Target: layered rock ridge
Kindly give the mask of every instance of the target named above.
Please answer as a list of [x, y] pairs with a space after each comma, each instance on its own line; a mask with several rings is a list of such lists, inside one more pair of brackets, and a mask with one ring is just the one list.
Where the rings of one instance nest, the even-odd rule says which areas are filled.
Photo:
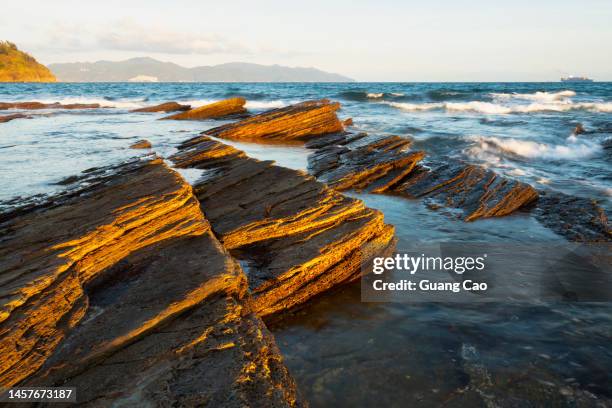
[[339, 132], [343, 130], [343, 126], [335, 113], [340, 108], [340, 104], [324, 100], [308, 101], [258, 114], [237, 122], [231, 123], [210, 129], [204, 132], [207, 135], [227, 139], [279, 143], [301, 143], [308, 139], [315, 138], [321, 135]]
[[537, 192], [529, 185], [502, 177], [491, 171], [478, 166], [467, 165], [450, 159], [442, 165], [434, 165], [426, 167], [420, 163], [425, 156], [424, 151], [410, 151], [411, 139], [393, 136], [342, 133], [324, 137], [308, 142], [305, 146], [315, 150], [309, 157], [309, 171], [321, 180], [340, 190], [350, 189], [365, 190], [375, 193], [387, 193], [405, 196], [409, 198], [426, 198], [439, 202], [444, 205], [462, 210], [464, 219], [468, 221], [484, 218], [507, 215], [528, 204], [537, 198]]
[[182, 144], [177, 154], [170, 158], [178, 166], [205, 169], [203, 177], [194, 184], [194, 190], [201, 204], [202, 209], [220, 241], [236, 258], [240, 259], [247, 272], [250, 291], [254, 302], [253, 308], [261, 316], [268, 317], [298, 305], [339, 284], [357, 279], [361, 274], [361, 263], [374, 254], [389, 251], [394, 247], [394, 228], [384, 223], [383, 213], [367, 208], [361, 201], [346, 197], [302, 172], [277, 166], [269, 161], [261, 161], [247, 157], [244, 152], [205, 136], [199, 136]]
[[245, 98], [235, 97], [194, 108], [163, 118], [165, 120], [194, 120], [217, 119], [223, 119], [238, 118], [245, 115], [247, 111], [244, 106], [246, 102]]
[[314, 139], [306, 143], [306, 147], [317, 149], [316, 153], [309, 156], [308, 161], [310, 172], [319, 179], [338, 190], [365, 190], [376, 193], [381, 193], [392, 188], [409, 174], [425, 154], [421, 151], [412, 152], [408, 150], [412, 140], [396, 136], [375, 137], [362, 133], [356, 134], [342, 133], [335, 135]]
[[0, 115], [0, 123], [4, 123], [17, 119], [29, 119], [32, 117], [30, 116], [25, 114], [17, 113], [16, 114], [2, 115]]
[[176, 102], [167, 102], [162, 104], [131, 110], [130, 112], [142, 113], [163, 112], [186, 111], [191, 109], [191, 105], [183, 105]]
[[30, 101], [28, 102], [0, 102], [0, 110], [14, 109], [29, 110], [54, 109], [76, 110], [81, 109], [96, 109], [101, 108], [101, 105], [96, 103], [92, 104], [82, 104], [78, 103], [68, 104], [63, 104], [58, 102], [52, 103], [46, 103], [35, 101]]
[[410, 151], [411, 140], [395, 136], [372, 135], [341, 132], [309, 140], [305, 146], [313, 150], [308, 159], [310, 173], [338, 190], [354, 189], [377, 193], [392, 194], [414, 199], [425, 199], [432, 208], [443, 206], [459, 209], [464, 220], [469, 221], [485, 218], [506, 216], [521, 210], [531, 211], [539, 222], [570, 241], [587, 242], [609, 242], [612, 236], [609, 221], [602, 207], [596, 201], [554, 192], [539, 192], [529, 184], [505, 177], [490, 169], [451, 158], [426, 158], [423, 151]]
[[133, 161], [113, 169], [102, 169], [77, 187], [53, 200], [5, 213], [0, 218], [0, 286], [2, 302], [0, 312], [0, 388], [5, 389], [12, 386], [77, 386], [77, 400], [81, 405], [98, 406], [118, 405], [243, 406], [301, 406], [294, 384], [266, 327], [251, 309], [245, 274], [214, 236], [189, 185], [159, 159]]

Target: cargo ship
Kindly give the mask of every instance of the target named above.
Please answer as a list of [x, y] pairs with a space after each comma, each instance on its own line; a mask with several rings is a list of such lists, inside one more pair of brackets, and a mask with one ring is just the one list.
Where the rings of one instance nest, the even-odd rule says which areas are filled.
[[561, 78], [561, 82], [593, 82], [593, 79], [592, 79], [585, 77], [578, 77], [570, 75], [570, 76]]

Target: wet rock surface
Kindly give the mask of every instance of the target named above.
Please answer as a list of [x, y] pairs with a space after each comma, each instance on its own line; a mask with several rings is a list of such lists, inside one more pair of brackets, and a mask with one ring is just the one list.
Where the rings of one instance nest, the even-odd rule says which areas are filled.
[[150, 149], [152, 146], [151, 142], [145, 139], [141, 139], [143, 140], [140, 140], [131, 145], [130, 146], [131, 149]]
[[300, 406], [293, 381], [284, 366], [272, 337], [259, 318], [252, 312], [245, 277], [240, 267], [228, 254], [213, 234], [189, 185], [157, 159], [133, 161], [112, 169], [99, 169], [90, 173], [85, 182], [52, 200], [3, 213], [0, 219], [0, 287], [2, 302], [0, 313], [0, 385], [4, 388], [15, 386], [75, 386], [79, 404], [90, 406], [126, 405], [235, 406]]
[[231, 118], [236, 118], [245, 115], [247, 112], [244, 106], [247, 101], [243, 98], [237, 97], [224, 100], [198, 107], [163, 118], [165, 120], [195, 120]]
[[425, 156], [424, 151], [411, 152], [407, 150], [411, 144], [411, 140], [397, 136], [370, 136], [364, 133], [356, 134], [343, 134], [322, 137], [307, 143], [306, 147], [316, 147], [317, 151], [308, 157], [309, 171], [320, 180], [339, 190], [354, 189], [380, 193], [391, 189], [411, 172], [416, 164]]
[[447, 207], [458, 209], [462, 218], [467, 221], [509, 215], [521, 209], [532, 210], [539, 222], [570, 241], [587, 242], [610, 242], [610, 225], [603, 208], [592, 200], [552, 192], [539, 194], [531, 185], [504, 176], [478, 165], [469, 164], [453, 158], [425, 158], [425, 152], [408, 150], [412, 140], [395, 136], [369, 135], [365, 133], [349, 133], [341, 132], [309, 140], [304, 146], [315, 151], [308, 157], [308, 171], [318, 179], [339, 190], [363, 190], [374, 193], [384, 193], [402, 196], [413, 199], [425, 199], [427, 206], [432, 209]]
[[186, 111], [192, 108], [190, 105], [183, 105], [176, 102], [167, 102], [158, 105], [147, 107], [132, 110], [129, 112], [135, 112], [139, 113], [140, 112], [144, 113], [149, 112], [149, 113], [156, 112], [165, 112]]
[[462, 209], [466, 221], [490, 217], [507, 215], [528, 204], [537, 198], [537, 192], [529, 185], [499, 176], [494, 172], [479, 166], [467, 165], [450, 159], [441, 164], [425, 167], [418, 164], [425, 156], [425, 152], [408, 150], [412, 140], [396, 136], [386, 136], [344, 133], [320, 138], [309, 143], [305, 146], [316, 150], [309, 157], [309, 171], [319, 179], [340, 190], [350, 189], [365, 190], [376, 193], [386, 192], [412, 198], [426, 198], [438, 201], [440, 205]]
[[0, 110], [15, 109], [31, 110], [48, 109], [76, 109], [74, 110], [83, 109], [96, 109], [102, 107], [98, 104], [62, 104], [58, 102], [54, 103], [28, 102], [0, 102]]
[[394, 189], [395, 193], [411, 198], [421, 198], [426, 197], [444, 206], [462, 209], [465, 221], [471, 221], [481, 218], [497, 217], [508, 215], [536, 200], [538, 196], [537, 191], [528, 184], [504, 177], [481, 166], [466, 164], [448, 159], [444, 164], [436, 164], [429, 168], [418, 166], [408, 179]]
[[300, 142], [326, 134], [339, 132], [343, 130], [342, 124], [336, 115], [336, 111], [340, 108], [340, 103], [332, 103], [324, 99], [315, 101], [309, 101], [265, 112], [240, 121], [217, 127], [206, 131], [205, 135], [237, 140], [247, 140], [263, 142]]
[[23, 114], [17, 113], [19, 114], [0, 115], [0, 123], [4, 123], [17, 119], [29, 119], [32, 117], [31, 116], [24, 114]]
[[541, 194], [534, 211], [536, 218], [544, 225], [558, 234], [567, 238], [571, 241], [582, 242], [612, 242], [612, 228], [604, 210], [595, 200], [552, 192], [548, 192]]
[[241, 151], [205, 136], [201, 136], [185, 142], [171, 159], [177, 166], [205, 169], [204, 176], [193, 186], [203, 211], [223, 245], [240, 260], [247, 271], [249, 286], [257, 313], [267, 317], [303, 303], [314, 296], [345, 282], [357, 279], [361, 273], [361, 261], [375, 252], [383, 252], [393, 246], [393, 227], [384, 224], [382, 213], [365, 207], [361, 201], [346, 197], [302, 172], [276, 166], [272, 162], [256, 160], [248, 157]]

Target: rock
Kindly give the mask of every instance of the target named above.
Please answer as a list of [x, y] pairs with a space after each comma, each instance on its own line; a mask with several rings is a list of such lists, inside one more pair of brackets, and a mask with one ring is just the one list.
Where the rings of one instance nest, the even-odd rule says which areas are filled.
[[586, 131], [581, 123], [578, 123], [572, 133], [575, 135], [578, 135], [586, 133]]
[[29, 119], [32, 117], [31, 116], [23, 114], [17, 113], [19, 114], [1, 115], [0, 116], [0, 123], [4, 123], [8, 122], [12, 120], [23, 118]]
[[308, 157], [309, 172], [338, 190], [352, 189], [359, 190], [365, 189], [375, 193], [385, 192], [410, 198], [421, 198], [426, 197], [430, 200], [437, 200], [436, 207], [443, 205], [462, 209], [465, 213], [465, 220], [470, 221], [480, 218], [507, 215], [532, 202], [537, 198], [537, 192], [529, 185], [499, 176], [494, 172], [478, 166], [464, 164], [453, 160], [427, 168], [418, 164], [426, 154], [421, 151], [407, 151], [412, 140], [396, 136], [371, 136], [364, 133], [356, 134], [344, 133], [321, 137], [306, 143], [306, 147], [316, 150]]
[[[307, 145], [307, 147], [320, 147], [308, 159], [310, 173], [316, 176], [319, 180], [324, 182], [338, 190], [354, 189], [359, 190], [367, 189], [376, 193], [387, 191], [399, 183], [412, 171], [414, 167], [424, 156], [424, 151], [410, 152], [405, 150], [411, 145], [411, 140], [397, 136], [376, 136], [344, 134], [340, 137], [336, 135], [322, 137]], [[329, 144], [324, 140], [329, 139]]]
[[96, 109], [102, 107], [98, 104], [69, 104], [53, 103], [49, 104], [38, 102], [0, 102], [0, 110], [14, 109], [29, 110], [52, 109], [66, 109], [70, 110], [81, 109]]
[[82, 176], [72, 175], [67, 177], [66, 177], [55, 183], [53, 184], [58, 185], [70, 185], [75, 183], [85, 178], [86, 178], [86, 176]]
[[227, 253], [215, 237], [201, 211], [192, 189], [180, 176], [157, 159], [133, 161], [112, 169], [101, 169], [88, 173], [87, 183], [41, 204], [3, 214], [0, 218], [0, 345], [3, 351], [0, 361], [0, 386], [53, 386], [76, 387], [79, 405], [98, 406], [127, 405], [228, 406], [300, 406], [296, 388], [266, 327], [250, 308], [251, 300], [246, 288], [246, 278], [240, 267]]
[[331, 103], [326, 99], [315, 101], [310, 101], [268, 111], [237, 122], [224, 125], [208, 130], [204, 133], [211, 136], [237, 140], [247, 140], [263, 142], [300, 142], [326, 134], [339, 132], [343, 130], [342, 124], [337, 117], [335, 112], [340, 108], [340, 103]]
[[247, 111], [244, 107], [246, 100], [240, 97], [236, 97], [209, 104], [189, 110], [188, 111], [162, 118], [165, 120], [194, 120], [215, 119], [226, 118], [246, 113]]
[[345, 119], [342, 123], [344, 127], [352, 126], [353, 124], [353, 120], [352, 118], [349, 118]]
[[394, 193], [411, 198], [421, 198], [426, 197], [446, 206], [463, 210], [466, 222], [482, 218], [496, 217], [508, 215], [536, 200], [538, 196], [537, 191], [530, 185], [501, 176], [493, 171], [477, 165], [464, 164], [455, 160], [449, 159], [440, 164], [433, 164], [430, 169], [418, 165], [407, 179], [393, 189]]
[[144, 139], [140, 140], [131, 145], [130, 146], [131, 149], [149, 149], [153, 146], [152, 145], [148, 140]]
[[182, 105], [176, 102], [167, 102], [158, 105], [147, 107], [132, 110], [129, 112], [166, 112], [183, 111], [187, 111], [192, 107], [189, 105]]
[[612, 242], [612, 229], [604, 209], [594, 200], [553, 192], [545, 192], [540, 195], [534, 212], [537, 219], [545, 226], [571, 241], [584, 242]]
[[357, 279], [361, 274], [361, 260], [367, 260], [374, 253], [383, 253], [393, 246], [393, 227], [385, 225], [382, 213], [365, 207], [362, 201], [346, 197], [301, 172], [273, 165], [271, 161], [260, 161], [248, 157], [241, 151], [205, 136], [199, 136], [181, 145], [177, 154], [170, 158], [177, 166], [207, 169], [203, 176], [194, 187], [203, 211], [220, 241], [247, 269], [249, 286], [254, 302], [253, 308], [259, 315], [267, 318], [303, 303], [309, 299], [337, 285]]

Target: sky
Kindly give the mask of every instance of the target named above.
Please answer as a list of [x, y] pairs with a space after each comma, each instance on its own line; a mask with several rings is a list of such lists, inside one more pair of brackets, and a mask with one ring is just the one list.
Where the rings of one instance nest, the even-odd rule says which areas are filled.
[[187, 66], [210, 65], [236, 61], [316, 68], [345, 75], [359, 81], [557, 81], [561, 75], [585, 75], [598, 80], [612, 80], [612, 0], [487, 0], [425, 0], [419, 1], [403, 0], [353, 1], [335, 0], [279, 1], [135, 0], [74, 1], [70, 0], [39, 1], [32, 0], [25, 2], [10, 1], [0, 7], [0, 39], [10, 40], [45, 64], [64, 62], [115, 60], [146, 56]]

